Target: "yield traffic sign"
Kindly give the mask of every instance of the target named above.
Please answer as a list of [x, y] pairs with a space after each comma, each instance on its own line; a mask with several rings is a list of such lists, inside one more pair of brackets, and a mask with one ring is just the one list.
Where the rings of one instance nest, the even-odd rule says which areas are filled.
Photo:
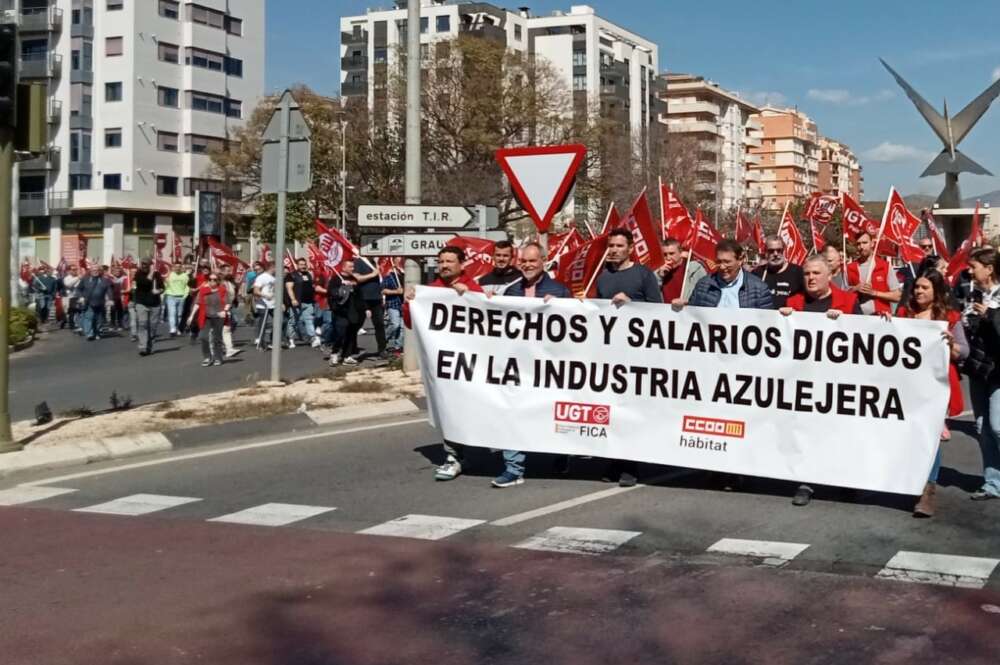
[[562, 208], [573, 185], [576, 174], [587, 151], [584, 145], [573, 144], [557, 146], [537, 146], [499, 149], [496, 153], [496, 159], [506, 175], [520, 204], [534, 221], [539, 231], [543, 233], [547, 232], [553, 217]]

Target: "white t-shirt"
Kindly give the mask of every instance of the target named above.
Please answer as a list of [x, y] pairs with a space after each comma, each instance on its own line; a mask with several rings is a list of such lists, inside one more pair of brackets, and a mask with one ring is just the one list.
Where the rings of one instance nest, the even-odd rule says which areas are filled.
[[256, 277], [253, 285], [254, 289], [259, 289], [260, 297], [256, 305], [257, 309], [264, 309], [273, 310], [275, 305], [274, 295], [275, 277], [267, 272], [263, 272]]

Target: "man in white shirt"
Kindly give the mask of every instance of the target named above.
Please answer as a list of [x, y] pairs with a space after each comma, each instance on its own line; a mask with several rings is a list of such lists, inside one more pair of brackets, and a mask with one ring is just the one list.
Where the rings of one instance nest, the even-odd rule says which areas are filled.
[[272, 262], [264, 272], [258, 274], [253, 284], [254, 304], [254, 314], [259, 320], [257, 328], [258, 332], [255, 343], [258, 348], [266, 350], [270, 346], [271, 332], [271, 327], [275, 304], [275, 268]]

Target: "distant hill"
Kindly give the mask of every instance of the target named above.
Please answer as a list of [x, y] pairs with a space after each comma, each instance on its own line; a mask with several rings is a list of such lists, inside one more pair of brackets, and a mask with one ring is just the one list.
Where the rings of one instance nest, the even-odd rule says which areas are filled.
[[[912, 212], [917, 213], [926, 208], [931, 208], [936, 200], [936, 196], [920, 194], [913, 194], [903, 197], [907, 207]], [[863, 201], [862, 204], [869, 216], [876, 219], [880, 219], [884, 211], [885, 205], [885, 201]]]
[[989, 203], [992, 208], [1000, 205], [1000, 190], [997, 190], [987, 193], [980, 195], [982, 196], [966, 198], [963, 202], [966, 207], [974, 207], [978, 199], [982, 204]]

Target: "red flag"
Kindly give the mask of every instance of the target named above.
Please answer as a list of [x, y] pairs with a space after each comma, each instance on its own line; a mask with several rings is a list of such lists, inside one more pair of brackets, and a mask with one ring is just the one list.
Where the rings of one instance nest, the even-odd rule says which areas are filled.
[[328, 227], [317, 219], [315, 223], [318, 236], [318, 244], [325, 257], [325, 265], [330, 269], [336, 269], [344, 262], [360, 256], [360, 251], [352, 242], [333, 227]]
[[78, 236], [78, 240], [80, 263], [80, 267], [87, 269], [87, 252], [88, 246], [87, 240], [83, 235]]
[[738, 209], [736, 214], [735, 227], [735, 240], [739, 243], [743, 244], [748, 242], [754, 238], [754, 230], [753, 225], [747, 217], [743, 214], [742, 210]]
[[138, 265], [135, 259], [130, 255], [126, 255], [121, 261], [121, 267], [126, 270], [137, 269]]
[[807, 257], [808, 252], [798, 229], [786, 205], [783, 217], [778, 229], [778, 235], [784, 241], [785, 247], [785, 254], [786, 260], [796, 265], [802, 265]]
[[593, 297], [596, 287], [596, 276], [602, 268], [607, 253], [608, 235], [603, 234], [588, 241], [566, 254], [559, 266], [556, 277], [557, 281], [565, 283], [575, 297], [581, 298], [588, 297]]
[[849, 241], [855, 242], [859, 236], [865, 233], [871, 235], [874, 240], [878, 233], [879, 222], [868, 217], [863, 207], [847, 194], [843, 192], [842, 201], [844, 209], [843, 220], [843, 232]]
[[479, 279], [494, 270], [493, 258], [495, 243], [489, 240], [473, 237], [457, 236], [448, 241], [447, 246], [457, 247], [463, 250], [465, 254], [465, 261], [463, 265], [463, 270], [466, 275], [474, 279]]
[[296, 269], [296, 263], [294, 255], [290, 249], [286, 249], [285, 255], [283, 261], [284, 269], [286, 274], [291, 272]]
[[[170, 272], [171, 264], [158, 257], [154, 258], [154, 271], [160, 273], [163, 277], [167, 276]], [[127, 278], [127, 290], [130, 290], [130, 279]]]
[[183, 258], [183, 253], [181, 240], [180, 235], [175, 232], [173, 238], [173, 259], [174, 263], [180, 263]]
[[766, 237], [764, 233], [762, 221], [759, 212], [758, 212], [754, 219], [753, 226], [753, 237], [757, 247], [758, 255], [763, 257], [766, 253]]
[[259, 260], [266, 265], [271, 265], [273, 262], [273, 253], [269, 245], [265, 243], [262, 243], [259, 249], [260, 256]]
[[584, 243], [584, 239], [574, 227], [570, 231], [559, 234], [550, 233], [548, 237], [549, 247], [548, 262], [552, 262], [557, 260], [563, 255]]
[[818, 253], [823, 251], [826, 246], [826, 242], [821, 225], [814, 221], [810, 220], [810, 225], [814, 247], [815, 251]]
[[25, 258], [20, 265], [20, 269], [19, 276], [22, 281], [30, 285], [32, 281], [32, 275], [33, 273], [31, 264], [29, 260]]
[[657, 270], [663, 266], [664, 260], [661, 241], [654, 225], [645, 189], [643, 190], [620, 225], [630, 232], [634, 240], [632, 258], [637, 262], [653, 270]]
[[933, 241], [935, 254], [947, 260], [951, 257], [947, 244], [938, 227], [930, 211], [925, 211], [926, 216], [925, 220], [932, 240]]
[[981, 238], [982, 229], [980, 228], [979, 213], [979, 202], [977, 202], [970, 234], [961, 245], [949, 262], [947, 272], [947, 278], [952, 285], [955, 285], [961, 272], [968, 267], [968, 261], [973, 249]]
[[316, 243], [307, 243], [306, 247], [308, 255], [308, 262], [311, 270], [314, 274], [314, 277], [322, 282], [328, 273], [323, 253]]
[[61, 279], [68, 271], [69, 264], [66, 258], [62, 257], [57, 265], [56, 270], [56, 275]]
[[820, 192], [815, 192], [810, 197], [805, 210], [804, 217], [811, 222], [824, 226], [829, 223], [835, 214], [838, 201], [836, 197], [827, 195]]
[[920, 219], [912, 214], [907, 208], [900, 194], [893, 188], [887, 203], [889, 207], [888, 216], [883, 236], [895, 243], [902, 244], [905, 240], [910, 239], [920, 224]]
[[689, 213], [671, 188], [661, 185], [662, 233], [662, 238], [673, 238], [683, 242], [691, 236], [694, 225]]
[[901, 258], [906, 262], [919, 264], [926, 256], [923, 250], [914, 242], [912, 238], [904, 238], [899, 245], [899, 250]]
[[696, 212], [696, 216], [691, 229], [691, 233], [684, 244], [690, 251], [690, 258], [700, 261], [708, 267], [710, 272], [714, 272], [716, 268], [716, 248], [722, 237], [719, 233], [703, 216], [700, 207]]
[[600, 236], [606, 234], [611, 230], [618, 227], [620, 223], [620, 215], [618, 212], [614, 203], [613, 202], [610, 206], [603, 225]]

